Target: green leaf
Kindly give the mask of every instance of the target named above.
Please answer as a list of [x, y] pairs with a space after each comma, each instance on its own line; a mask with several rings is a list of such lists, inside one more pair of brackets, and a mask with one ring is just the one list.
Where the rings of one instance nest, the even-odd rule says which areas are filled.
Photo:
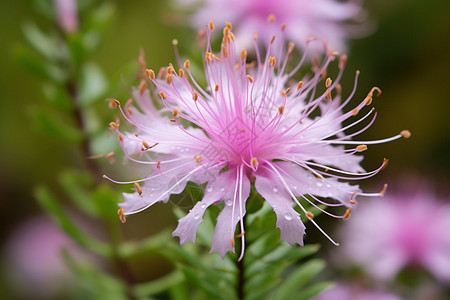
[[65, 112], [71, 112], [74, 107], [73, 102], [67, 92], [62, 86], [51, 83], [44, 83], [42, 89], [45, 100], [56, 109], [61, 110]]
[[107, 186], [99, 186], [94, 192], [92, 196], [92, 200], [95, 205], [98, 212], [101, 217], [106, 220], [113, 223], [120, 222], [117, 214], [118, 208], [117, 203], [120, 201], [117, 192], [113, 191]]
[[202, 200], [204, 195], [203, 188], [199, 185], [193, 182], [189, 181], [188, 182], [185, 189], [194, 201], [194, 203], [196, 203]]
[[189, 292], [185, 282], [181, 282], [183, 283], [179, 283], [170, 287], [169, 291], [170, 295], [170, 299], [175, 300], [191, 300], [192, 298], [189, 294]]
[[35, 191], [35, 195], [40, 205], [51, 217], [58, 226], [65, 232], [70, 236], [81, 246], [93, 252], [106, 257], [112, 257], [112, 252], [109, 246], [103, 243], [93, 239], [89, 237], [84, 233], [75, 225], [73, 223], [57, 202], [54, 197], [46, 187], [40, 186]]
[[133, 287], [133, 294], [137, 297], [145, 297], [161, 293], [167, 290], [171, 287], [180, 283], [184, 281], [184, 276], [182, 272], [177, 270], [165, 276], [155, 280], [146, 283], [138, 284]]
[[318, 295], [322, 292], [334, 286], [334, 282], [320, 282], [318, 283], [313, 285], [307, 288], [300, 291], [292, 297], [292, 299], [301, 300], [308, 300], [313, 298]]
[[69, 267], [76, 275], [81, 284], [83, 289], [87, 291], [90, 299], [100, 299], [123, 300], [128, 299], [125, 285], [122, 281], [103, 272], [97, 267], [86, 265], [82, 265], [74, 260], [67, 251], [63, 251], [63, 258]]
[[129, 259], [139, 255], [153, 253], [157, 252], [164, 253], [166, 257], [170, 258], [169, 260], [173, 261], [174, 256], [170, 252], [164, 251], [168, 243], [171, 243], [170, 236], [170, 230], [163, 230], [155, 236], [149, 237], [141, 241], [135, 242], [131, 241], [122, 243], [118, 249], [118, 254], [121, 258], [125, 259]]
[[52, 61], [59, 61], [63, 59], [68, 57], [68, 53], [66, 48], [63, 43], [58, 43], [55, 39], [48, 36], [39, 29], [36, 24], [32, 23], [27, 23], [23, 25], [23, 33], [26, 39], [33, 48], [38, 52], [44, 56], [47, 60]]
[[300, 259], [313, 254], [317, 252], [320, 247], [318, 244], [314, 245], [306, 245], [302, 247], [296, 246], [291, 246], [287, 243], [283, 243], [282, 245], [273, 251], [263, 257], [263, 261], [267, 263], [277, 263], [283, 261], [290, 262], [294, 262]]
[[325, 262], [321, 260], [317, 259], [313, 259], [308, 261], [305, 263], [286, 278], [278, 288], [277, 292], [274, 296], [274, 299], [278, 299], [282, 300], [286, 299], [291, 299], [294, 292], [303, 285], [308, 282], [314, 277], [321, 271], [325, 268]]
[[57, 114], [43, 108], [34, 107], [32, 114], [36, 123], [36, 127], [46, 134], [53, 137], [58, 138], [73, 144], [79, 144], [83, 139], [83, 133], [78, 129], [64, 120]]
[[92, 63], [87, 63], [82, 66], [80, 71], [79, 88], [79, 93], [78, 97], [83, 107], [86, 107], [93, 103], [97, 100], [101, 99], [102, 96], [106, 91], [108, 87], [108, 83], [102, 71], [96, 64]]
[[203, 290], [207, 294], [209, 299], [221, 299], [228, 300], [236, 297], [230, 298], [219, 289], [217, 285], [217, 281], [214, 280], [210, 277], [206, 277], [200, 276], [198, 271], [193, 268], [185, 266], [180, 267], [183, 272], [188, 280], [197, 287]]

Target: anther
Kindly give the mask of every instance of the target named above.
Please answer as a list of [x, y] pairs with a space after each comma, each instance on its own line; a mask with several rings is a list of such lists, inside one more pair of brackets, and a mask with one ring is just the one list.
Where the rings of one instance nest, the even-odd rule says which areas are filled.
[[254, 32], [253, 38], [256, 42], [258, 36], [257, 32]]
[[172, 114], [173, 112], [173, 117], [178, 117], [179, 113], [178, 109], [173, 109]]
[[327, 89], [328, 88], [331, 86], [332, 82], [331, 78], [328, 77], [326, 80], [325, 84]]
[[224, 45], [222, 48], [222, 53], [224, 58], [227, 58], [228, 56], [228, 51], [226, 47]]
[[117, 108], [117, 104], [115, 100], [116, 99], [112, 99], [110, 98], [105, 100], [108, 101], [108, 105], [110, 109], [113, 109]]
[[139, 184], [140, 183], [135, 182], [134, 185], [135, 188], [139, 195], [140, 197], [142, 194], [142, 190]]
[[114, 153], [115, 152], [111, 152], [105, 155], [106, 159], [107, 158], [110, 163], [113, 163], [114, 161], [114, 157], [113, 159]]
[[248, 75], [246, 75], [246, 76], [250, 83], [253, 83], [254, 80], [252, 76]]
[[133, 100], [134, 99], [130, 98], [125, 105], [125, 107], [130, 115], [132, 115], [132, 111], [130, 107], [131, 107]]
[[173, 74], [175, 70], [174, 70], [173, 66], [169, 65], [171, 66], [168, 66], [166, 72], [167, 70], [167, 74]]
[[343, 217], [344, 221], [345, 220], [349, 218], [351, 213], [351, 209], [349, 208], [348, 208], [345, 213]]
[[388, 187], [388, 184], [384, 184], [383, 188], [380, 192], [380, 194], [383, 198], [385, 194]]
[[268, 21], [272, 23], [275, 21], [275, 16], [272, 14], [271, 13], [268, 17]]
[[363, 145], [365, 144], [361, 145], [358, 145], [356, 148], [357, 151], [360, 152], [366, 151], [368, 149], [367, 145]]
[[145, 141], [142, 142], [142, 143], [144, 147], [144, 150], [150, 149], [151, 148], [149, 144]]
[[359, 112], [358, 108], [354, 108], [356, 109], [353, 109], [352, 114], [354, 116], [356, 116]]
[[124, 222], [125, 224], [126, 220], [124, 214], [125, 211], [124, 208], [120, 208], [117, 213], [118, 213], [119, 218], [123, 224]]
[[332, 57], [337, 57], [339, 54], [340, 53], [334, 50], [333, 50], [331, 51], [330, 51], [329, 55]]
[[120, 127], [114, 122], [110, 122], [109, 125], [111, 128], [112, 129], [116, 129], [116, 130]]
[[311, 220], [314, 218], [314, 214], [312, 212], [308, 211], [306, 213], [307, 218]]
[[283, 114], [284, 110], [285, 107], [282, 105], [280, 107], [279, 105], [278, 111], [280, 115]]
[[381, 169], [382, 170], [386, 168], [388, 164], [389, 160], [390, 159], [384, 158], [383, 161]]
[[246, 49], [242, 49], [241, 54], [241, 60], [245, 60], [247, 56], [247, 50]]
[[171, 122], [175, 123], [177, 121], [174, 119], [170, 119]]
[[147, 83], [145, 81], [141, 81], [139, 88], [139, 92], [141, 96], [143, 94], [147, 87]]
[[274, 44], [273, 43], [275, 39], [275, 36], [273, 36], [270, 42], [270, 44]]
[[286, 27], [286, 25], [284, 22], [281, 26], [281, 31], [284, 31]]
[[198, 155], [195, 155], [194, 158], [196, 163], [198, 163], [202, 160], [202, 156]]
[[210, 52], [206, 52], [205, 57], [206, 62], [209, 64], [213, 61], [214, 55]]
[[329, 101], [331, 101], [332, 100], [331, 93], [328, 89], [326, 92], [326, 96]]
[[173, 75], [172, 74], [168, 74], [166, 77], [166, 80], [167, 84], [171, 85], [170, 84], [172, 83], [173, 79]]
[[135, 136], [138, 137], [139, 136], [138, 133], [135, 133]]
[[228, 22], [226, 22], [226, 26], [230, 31], [232, 28], [232, 24]]
[[303, 84], [303, 81], [299, 81], [299, 82], [297, 86], [297, 91], [298, 91], [302, 88]]
[[235, 245], [235, 243], [233, 237], [231, 240], [230, 238], [230, 244], [233, 249]]
[[123, 142], [124, 138], [123, 139], [123, 135], [119, 135], [118, 138], [119, 141], [122, 142]]
[[172, 41], [172, 45], [174, 46], [178, 46], [178, 40], [177, 39], [173, 39]]
[[215, 86], [215, 91], [216, 93], [219, 89], [219, 85], [217, 83]]
[[157, 78], [162, 79], [164, 78], [166, 71], [166, 70], [163, 66], [158, 72]]
[[348, 58], [347, 55], [345, 55], [345, 54], [341, 56], [339, 62], [339, 69], [343, 69], [345, 66]]
[[157, 162], [157, 169], [160, 169], [161, 161], [156, 160], [155, 162]]
[[292, 53], [295, 46], [296, 45], [292, 42], [289, 42], [288, 47], [287, 54], [290, 55]]
[[250, 163], [252, 167], [256, 167], [258, 165], [258, 161], [256, 157], [252, 157], [254, 158], [251, 158]]
[[192, 99], [195, 101], [199, 100], [198, 99], [198, 93], [194, 91], [193, 96], [192, 94]]
[[150, 80], [154, 80], [155, 79], [155, 75], [154, 71], [150, 69], [146, 69], [145, 71]]
[[210, 31], [213, 31], [215, 27], [212, 21], [209, 22], [209, 27]]
[[339, 94], [340, 96], [342, 89], [342, 88], [341, 84], [337, 83], [335, 88], [338, 95]]
[[158, 94], [162, 97], [161, 98], [165, 100], [166, 98], [167, 100], [167, 98], [164, 92], [162, 91]]
[[356, 201], [352, 200], [350, 200], [349, 203], [352, 204], [356, 204]]
[[239, 234], [234, 236], [237, 238], [240, 238], [245, 235], [245, 231], [244, 231]]
[[184, 77], [184, 69], [183, 71], [180, 67], [179, 72], [179, 77], [182, 78]]
[[407, 139], [410, 138], [411, 134], [409, 130], [403, 130], [399, 133], [403, 136], [402, 137]]
[[184, 64], [184, 68], [187, 69], [189, 69], [190, 65], [190, 61], [188, 60], [186, 60]]

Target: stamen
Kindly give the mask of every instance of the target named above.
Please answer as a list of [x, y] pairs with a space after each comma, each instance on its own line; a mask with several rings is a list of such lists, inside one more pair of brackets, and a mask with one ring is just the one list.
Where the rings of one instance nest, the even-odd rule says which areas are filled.
[[159, 94], [163, 100], [167, 99], [167, 98], [164, 92], [162, 90]]
[[358, 152], [362, 152], [367, 150], [368, 149], [367, 145], [358, 145], [356, 148]]
[[172, 74], [168, 74], [166, 77], [166, 80], [167, 84], [171, 85], [170, 84], [172, 83], [173, 79], [173, 75]]
[[173, 74], [175, 70], [174, 69], [172, 65], [171, 65], [167, 67], [167, 74]]
[[125, 212], [124, 208], [120, 208], [117, 213], [118, 213], [119, 219], [120, 219], [122, 223], [125, 223], [126, 221], [126, 217], [125, 219], [124, 212]]
[[278, 111], [280, 115], [283, 114], [284, 110], [285, 107], [282, 105], [280, 107], [279, 105]]
[[292, 53], [295, 46], [295, 44], [293, 42], [289, 42], [288, 46], [287, 55], [290, 55]]
[[139, 195], [140, 197], [142, 194], [142, 190], [139, 184], [140, 183], [135, 182], [134, 185], [135, 188]]
[[245, 60], [247, 56], [247, 50], [246, 49], [242, 49], [241, 54], [241, 60]]
[[235, 235], [235, 238], [240, 238], [245, 235], [245, 231], [244, 231], [239, 234]]
[[160, 143], [156, 143], [151, 146], [145, 141], [142, 141], [142, 143], [144, 147], [143, 151], [149, 150], [150, 149], [158, 145]]
[[144, 95], [143, 94], [147, 87], [147, 83], [145, 81], [141, 81], [139, 88], [139, 91], [140, 95]]
[[210, 52], [206, 52], [205, 57], [206, 62], [209, 64], [213, 61], [214, 57], [214, 55]]
[[329, 101], [331, 101], [332, 100], [331, 93], [328, 89], [326, 92], [326, 96]]
[[176, 117], [174, 118], [178, 117], [179, 113], [178, 109], [173, 109], [172, 114], [173, 112], [173, 117]]
[[250, 163], [252, 167], [256, 167], [258, 165], [258, 161], [256, 157], [253, 157], [250, 162]]
[[306, 213], [307, 218], [311, 220], [314, 218], [314, 214], [312, 212], [308, 211]]
[[273, 14], [270, 14], [268, 17], [268, 21], [272, 23], [274, 22], [276, 18], [275, 17]]
[[131, 107], [133, 100], [134, 99], [130, 98], [125, 105], [125, 107], [129, 114], [132, 115], [132, 111], [130, 107]]
[[230, 238], [230, 244], [233, 249], [235, 245], [235, 243], [233, 237], [231, 240]]
[[213, 31], [215, 27], [212, 21], [209, 22], [209, 27], [210, 31]]
[[281, 31], [284, 31], [286, 27], [286, 23], [283, 23], [281, 26]]
[[380, 194], [383, 198], [388, 187], [388, 184], [384, 184], [383, 188], [380, 192]]
[[273, 36], [270, 42], [270, 44], [274, 44], [273, 43], [275, 39], [275, 36]]
[[114, 122], [110, 122], [109, 125], [110, 126], [113, 131], [115, 129], [116, 130], [120, 127]]
[[123, 142], [124, 138], [123, 139], [123, 135], [120, 134], [118, 137], [118, 140], [121, 142]]
[[250, 83], [253, 83], [254, 80], [252, 76], [248, 75], [246, 75], [246, 76]]
[[105, 156], [111, 164], [114, 163], [114, 157], [113, 159], [114, 153], [115, 152], [111, 152], [105, 155]]
[[157, 78], [162, 79], [163, 79], [166, 72], [165, 68], [164, 67], [160, 68], [160, 69], [158, 73]]
[[216, 93], [219, 89], [219, 85], [217, 83], [215, 86], [215, 91]]
[[198, 100], [198, 93], [194, 91], [192, 98], [195, 102], [196, 101]]
[[198, 163], [202, 160], [202, 156], [198, 155], [195, 155], [194, 158], [196, 163]]
[[226, 26], [230, 31], [232, 28], [232, 24], [228, 22], [226, 22]]
[[345, 213], [343, 217], [344, 221], [345, 220], [349, 218], [351, 213], [351, 209], [349, 208], [348, 208]]
[[403, 137], [407, 139], [410, 138], [411, 134], [409, 130], [402, 130], [400, 133], [402, 136]]
[[254, 32], [253, 38], [256, 42], [258, 36], [257, 32]]
[[154, 80], [155, 78], [155, 72], [151, 69], [146, 69], [146, 71], [145, 71], [150, 80]]
[[347, 62], [348, 56], [347, 58], [347, 54], [346, 56], [345, 54], [341, 56], [339, 62], [339, 69], [343, 69], [345, 66]]
[[184, 70], [180, 68], [179, 71], [179, 77], [182, 78], [184, 77]]
[[184, 64], [184, 68], [187, 69], [189, 69], [190, 65], [190, 61], [188, 60], [186, 60]]
[[304, 81], [299, 81], [298, 85], [297, 86], [297, 92], [301, 89], [304, 83], [302, 82]]
[[332, 81], [331, 78], [328, 77], [325, 84], [327, 89], [331, 86]]

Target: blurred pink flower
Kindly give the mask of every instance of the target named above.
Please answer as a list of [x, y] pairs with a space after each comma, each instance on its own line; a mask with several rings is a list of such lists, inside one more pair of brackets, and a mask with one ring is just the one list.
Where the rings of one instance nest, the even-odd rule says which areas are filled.
[[70, 255], [78, 260], [86, 260], [89, 256], [76, 245], [63, 233], [45, 216], [38, 216], [26, 222], [18, 229], [7, 243], [4, 254], [7, 263], [5, 267], [9, 269], [8, 273], [10, 279], [18, 292], [23, 295], [35, 299], [46, 299], [56, 296], [62, 292], [74, 287], [75, 277], [66, 265], [61, 256], [62, 249], [69, 251]]
[[[221, 51], [213, 55], [209, 41], [214, 25], [210, 23], [207, 30], [208, 45], [205, 54], [206, 90], [202, 89], [191, 74], [189, 60], [177, 73], [172, 65], [156, 74], [153, 70], [146, 70], [150, 80], [158, 90], [161, 110], [156, 109], [145, 80], [133, 94], [140, 110], [133, 106], [131, 100], [123, 107], [116, 101], [125, 119], [135, 127], [133, 132], [121, 132], [117, 123], [110, 124], [112, 130], [117, 133], [125, 154], [131, 161], [148, 166], [150, 175], [138, 180], [121, 182], [105, 177], [116, 183], [134, 184], [136, 192], [124, 194], [125, 200], [120, 206], [119, 214], [124, 222], [124, 215], [137, 213], [160, 201], [168, 202], [170, 194], [181, 193], [189, 180], [199, 184], [207, 183], [203, 199], [194, 206], [188, 215], [181, 219], [173, 235], [180, 237], [180, 242], [195, 241], [197, 229], [208, 206], [224, 202], [224, 207], [218, 218], [210, 252], [218, 251], [223, 258], [228, 251], [234, 251], [235, 229], [239, 221], [241, 232], [239, 237], [244, 238], [243, 218], [246, 212], [245, 207], [252, 183], [277, 214], [277, 226], [281, 232], [281, 239], [291, 244], [303, 245], [304, 226], [297, 211], [291, 205], [296, 204], [304, 215], [330, 239], [313, 220], [313, 214], [307, 211], [297, 198], [301, 198], [317, 207], [316, 203], [332, 206], [347, 206], [346, 214], [337, 216], [325, 211], [325, 213], [338, 218], [347, 218], [358, 196], [379, 196], [384, 193], [364, 193], [356, 186], [340, 180], [357, 180], [372, 177], [386, 165], [387, 159], [375, 170], [366, 173], [359, 164], [363, 157], [356, 154], [367, 149], [366, 144], [378, 144], [409, 136], [408, 130], [387, 139], [372, 141], [351, 141], [353, 137], [371, 126], [377, 114], [368, 108], [362, 117], [357, 114], [372, 102], [373, 93], [380, 90], [374, 87], [365, 99], [347, 112], [343, 112], [355, 92], [359, 72], [357, 72], [352, 93], [342, 101], [339, 82], [345, 68], [346, 56], [339, 57], [339, 71], [333, 80], [324, 75], [329, 65], [337, 56], [337, 52], [329, 51], [321, 63], [313, 64], [313, 71], [301, 81], [294, 81], [293, 77], [303, 65], [305, 56], [288, 72], [286, 66], [294, 45], [289, 44], [288, 48], [274, 48], [273, 44], [268, 45], [266, 54], [262, 56], [256, 45], [257, 61], [248, 65], [246, 49], [236, 53], [234, 37], [229, 23], [225, 28]], [[352, 133], [343, 133], [364, 120], [366, 125]], [[329, 203], [318, 198], [333, 198], [338, 201]], [[341, 123], [347, 120], [350, 124], [341, 129]]]
[[60, 26], [65, 32], [70, 33], [76, 32], [78, 29], [77, 3], [77, 0], [54, 0], [54, 4], [58, 21]]
[[[209, 20], [219, 24], [232, 23], [236, 26], [236, 35], [237, 45], [241, 47], [248, 47], [255, 30], [261, 36], [263, 41], [270, 39], [275, 33], [274, 28], [286, 23], [285, 35], [286, 39], [295, 43], [302, 48], [306, 47], [307, 40], [311, 37], [315, 37], [327, 42], [330, 48], [340, 51], [346, 51], [346, 39], [363, 34], [364, 26], [352, 24], [361, 19], [364, 13], [359, 2], [351, 0], [345, 2], [334, 0], [256, 0], [209, 0], [203, 1], [177, 0], [182, 6], [189, 6], [193, 4], [199, 5], [198, 10], [191, 16], [191, 21], [196, 28], [202, 28]], [[319, 44], [314, 50], [322, 50]], [[275, 27], [271, 23], [278, 24]]]
[[382, 291], [374, 290], [368, 290], [358, 285], [354, 284], [337, 284], [337, 285], [313, 298], [313, 300], [401, 300], [401, 298], [393, 294], [387, 293]]
[[341, 250], [346, 259], [346, 263], [354, 263], [362, 265], [367, 272], [382, 280], [390, 280], [403, 268], [408, 265], [418, 265], [426, 269], [437, 278], [443, 281], [450, 281], [450, 204], [446, 198], [446, 202], [440, 201], [431, 193], [424, 189], [414, 192], [409, 190], [415, 186], [415, 182], [409, 182], [410, 187], [399, 193], [388, 194], [385, 198], [366, 202], [359, 207], [352, 220], [341, 231], [342, 246]]

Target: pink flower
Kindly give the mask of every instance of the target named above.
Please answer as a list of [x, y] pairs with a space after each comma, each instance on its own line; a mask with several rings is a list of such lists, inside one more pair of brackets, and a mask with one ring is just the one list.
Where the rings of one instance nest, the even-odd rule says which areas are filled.
[[[362, 265], [368, 273], [382, 280], [389, 280], [395, 277], [400, 270], [408, 265], [417, 265], [426, 269], [437, 278], [443, 281], [450, 282], [450, 203], [438, 201], [433, 194], [424, 189], [411, 193], [411, 187], [417, 186], [417, 182], [409, 182], [409, 187], [400, 193], [391, 194], [382, 200], [374, 200], [358, 207], [358, 212], [353, 219], [341, 232], [344, 246], [341, 250], [346, 258], [346, 262], [354, 263]], [[341, 256], [338, 261], [343, 261]]]
[[77, 0], [54, 0], [54, 4], [58, 21], [60, 26], [65, 32], [70, 33], [76, 32], [78, 29], [77, 5]]
[[339, 284], [334, 287], [318, 295], [318, 296], [312, 299], [317, 300], [400, 300], [403, 299], [393, 294], [387, 293], [382, 291], [374, 290], [367, 290], [360, 286], [356, 285], [343, 284]]
[[[190, 20], [196, 28], [202, 28], [208, 21], [212, 20], [216, 23], [223, 24], [227, 21], [233, 23], [237, 29], [236, 33], [237, 45], [244, 47], [250, 46], [245, 41], [251, 40], [255, 31], [259, 33], [264, 41], [270, 39], [275, 33], [273, 23], [280, 27], [283, 23], [287, 25], [285, 33], [287, 38], [303, 48], [306, 47], [306, 41], [313, 36], [327, 42], [334, 49], [341, 51], [346, 49], [346, 38], [356, 37], [362, 33], [361, 26], [352, 25], [356, 20], [360, 20], [364, 12], [360, 6], [360, 1], [315, 0], [249, 0], [245, 1], [239, 0], [209, 0], [204, 2]], [[181, 5], [188, 6], [193, 4], [193, 0], [177, 0]], [[321, 46], [314, 49], [321, 50]]]
[[[354, 95], [359, 72], [356, 73], [354, 90], [346, 99], [341, 102], [341, 88], [339, 84], [347, 58], [343, 55], [339, 60], [339, 72], [333, 81], [325, 76], [328, 65], [339, 55], [331, 50], [322, 62], [313, 65], [314, 71], [301, 81], [294, 81], [294, 76], [302, 66], [306, 55], [288, 72], [286, 66], [294, 45], [290, 43], [287, 49], [275, 48], [270, 43], [264, 57], [256, 47], [257, 62], [248, 63], [246, 49], [236, 53], [234, 37], [229, 23], [225, 29], [220, 53], [213, 54], [209, 41], [214, 25], [210, 22], [207, 33], [208, 45], [205, 56], [206, 89], [201, 88], [191, 73], [189, 60], [177, 73], [172, 65], [160, 71], [158, 76], [151, 70], [147, 70], [150, 81], [155, 85], [159, 94], [159, 102], [154, 104], [144, 81], [133, 94], [140, 110], [128, 103], [124, 108], [119, 106], [125, 119], [134, 126], [134, 132], [121, 132], [117, 123], [111, 123], [111, 128], [118, 133], [124, 152], [131, 161], [148, 166], [149, 175], [137, 180], [117, 183], [134, 184], [136, 192], [124, 194], [125, 199], [119, 211], [121, 216], [139, 212], [160, 201], [167, 202], [171, 193], [180, 193], [189, 180], [202, 185], [207, 182], [203, 199], [194, 206], [188, 215], [181, 219], [172, 236], [179, 236], [181, 244], [190, 241], [195, 242], [196, 231], [208, 206], [225, 202], [224, 207], [218, 218], [210, 252], [219, 252], [223, 258], [227, 251], [234, 251], [235, 227], [240, 222], [241, 237], [244, 242], [243, 218], [246, 212], [245, 208], [252, 184], [272, 207], [277, 216], [277, 226], [281, 232], [281, 239], [291, 244], [303, 245], [304, 226], [293, 204], [321, 230], [299, 200], [327, 205], [349, 207], [344, 215], [338, 216], [324, 212], [338, 218], [347, 218], [357, 196], [378, 196], [384, 193], [363, 193], [358, 186], [339, 181], [364, 179], [375, 175], [386, 165], [387, 159], [375, 171], [365, 172], [359, 164], [363, 157], [356, 154], [367, 149], [367, 144], [377, 144], [409, 136], [407, 130], [389, 139], [365, 142], [349, 140], [373, 124], [376, 114], [370, 109], [360, 118], [355, 116], [372, 102], [373, 93], [380, 90], [374, 87], [362, 102], [348, 112], [341, 112]], [[363, 129], [349, 134], [343, 133], [362, 121], [367, 123]], [[341, 129], [341, 123], [348, 119], [352, 123]], [[318, 198], [331, 198], [338, 201], [330, 203]]]

